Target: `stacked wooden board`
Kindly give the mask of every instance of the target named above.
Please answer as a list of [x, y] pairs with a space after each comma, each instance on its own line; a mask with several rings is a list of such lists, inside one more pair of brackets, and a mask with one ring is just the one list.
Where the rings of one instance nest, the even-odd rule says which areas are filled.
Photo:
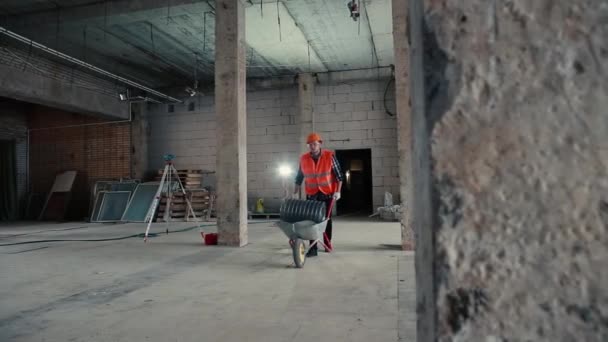
[[[192, 207], [195, 214], [197, 218], [204, 217], [207, 221], [213, 213], [214, 205], [215, 194], [203, 189], [199, 189], [195, 190], [187, 190]], [[190, 215], [189, 219], [194, 219]]]
[[[211, 216], [213, 209], [214, 194], [202, 189], [191, 189], [186, 190], [186, 194], [179, 192], [172, 193], [169, 198], [166, 194], [162, 195], [159, 205], [156, 217], [158, 221], [194, 221], [209, 220]], [[186, 199], [190, 201], [196, 220], [190, 211]]]
[[[177, 175], [185, 189], [186, 193], [185, 195], [180, 191], [177, 185], [171, 188], [175, 190], [169, 196], [165, 193], [162, 193], [156, 217], [157, 221], [195, 221], [209, 220], [213, 213], [213, 207], [215, 194], [208, 191], [202, 188], [203, 170], [187, 169], [185, 170], [177, 170]], [[156, 179], [160, 181], [163, 175], [164, 169], [158, 171]], [[194, 214], [188, 209], [188, 200], [191, 203]]]
[[[202, 170], [190, 169], [184, 170], [177, 170], [177, 175], [185, 189], [201, 189], [201, 184], [203, 173], [202, 175]], [[161, 180], [164, 170], [165, 169], [160, 169], [156, 178], [157, 182]]]

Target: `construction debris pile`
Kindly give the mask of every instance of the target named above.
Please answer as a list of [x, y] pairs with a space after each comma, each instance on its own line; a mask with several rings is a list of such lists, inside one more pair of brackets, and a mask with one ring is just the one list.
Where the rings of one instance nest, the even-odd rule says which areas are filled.
[[373, 214], [372, 216], [378, 215], [382, 220], [389, 221], [401, 221], [401, 206], [393, 204], [392, 194], [388, 192], [385, 192], [384, 201], [384, 206], [377, 208], [377, 213]]
[[393, 206], [385, 207], [380, 207], [377, 209], [379, 215], [382, 220], [389, 221], [400, 221], [401, 217], [401, 206], [399, 205], [391, 205]]

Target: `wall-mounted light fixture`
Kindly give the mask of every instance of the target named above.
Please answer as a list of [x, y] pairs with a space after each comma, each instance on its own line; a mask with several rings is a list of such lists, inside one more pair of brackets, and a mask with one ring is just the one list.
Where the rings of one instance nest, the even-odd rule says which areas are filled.
[[186, 87], [185, 90], [188, 94], [190, 97], [194, 97], [197, 93], [198, 92], [194, 89], [190, 87]]
[[126, 92], [120, 92], [118, 96], [121, 101], [127, 101], [129, 98], [128, 91], [124, 91]]

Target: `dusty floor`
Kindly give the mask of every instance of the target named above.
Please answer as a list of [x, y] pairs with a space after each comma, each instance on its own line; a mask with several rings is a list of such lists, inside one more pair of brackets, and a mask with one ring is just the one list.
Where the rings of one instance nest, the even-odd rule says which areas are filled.
[[[308, 259], [303, 269], [295, 269], [287, 240], [280, 230], [267, 222], [249, 224], [249, 245], [242, 248], [204, 246], [197, 230], [158, 235], [145, 245], [140, 238], [95, 242], [49, 242], [8, 246], [0, 246], [0, 341], [333, 341], [415, 341], [415, 301], [413, 255], [393, 248], [399, 243], [399, 225], [365, 219], [337, 218], [334, 229], [335, 252]], [[54, 224], [24, 223], [0, 226], [0, 245], [26, 241], [60, 239], [105, 239], [142, 233], [145, 228], [143, 224], [107, 224], [71, 223]], [[192, 227], [193, 223], [172, 223], [170, 230]], [[153, 227], [153, 232], [165, 232], [165, 223]], [[204, 227], [204, 231], [214, 231], [215, 227]]]

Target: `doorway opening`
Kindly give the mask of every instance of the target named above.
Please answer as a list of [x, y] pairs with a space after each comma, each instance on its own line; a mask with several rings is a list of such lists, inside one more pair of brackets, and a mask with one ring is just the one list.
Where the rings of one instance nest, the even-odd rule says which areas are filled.
[[371, 149], [353, 149], [351, 150], [336, 150], [336, 156], [342, 169], [344, 179], [341, 191], [341, 199], [337, 203], [337, 211], [338, 215], [351, 214], [363, 214], [368, 215], [373, 212], [372, 176], [371, 153]]
[[17, 175], [16, 144], [14, 140], [0, 140], [0, 188], [3, 189], [0, 193], [0, 221], [11, 221], [17, 219]]

